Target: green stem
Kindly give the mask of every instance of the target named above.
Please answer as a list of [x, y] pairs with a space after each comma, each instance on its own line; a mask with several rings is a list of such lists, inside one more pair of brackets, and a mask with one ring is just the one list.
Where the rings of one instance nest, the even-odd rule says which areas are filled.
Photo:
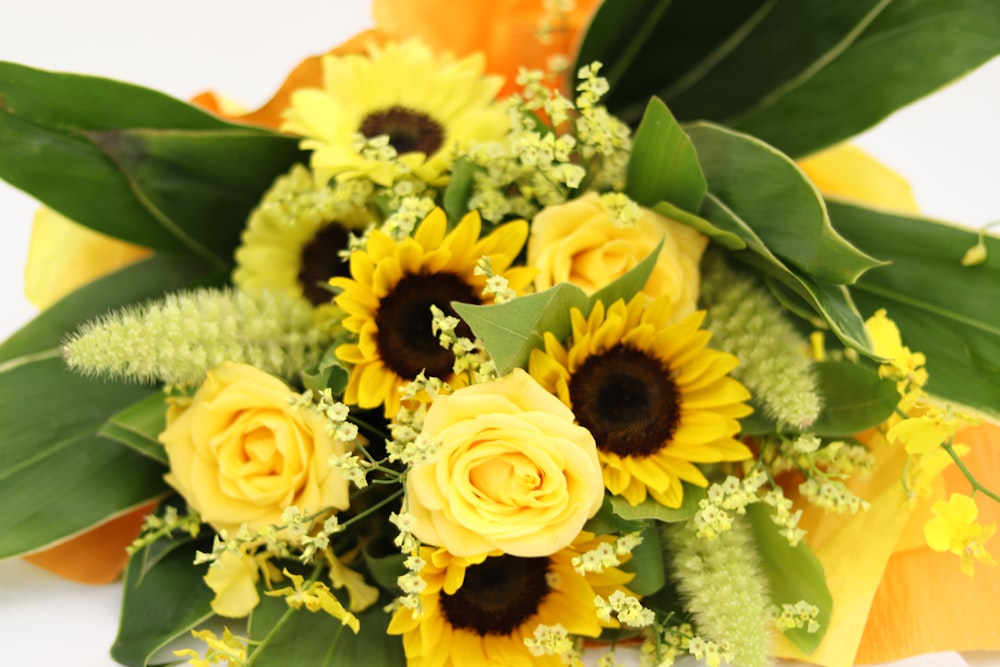
[[[278, 632], [297, 610], [289, 607], [281, 617], [272, 627], [264, 638], [257, 642], [257, 646], [249, 655], [244, 667], [251, 667], [259, 656], [261, 650], [269, 644], [275, 634]], [[316, 565], [313, 570], [309, 578], [305, 583], [304, 588], [317, 580], [322, 569], [322, 565]]]
[[950, 442], [941, 444], [942, 446], [952, 459], [963, 474], [972, 487], [974, 492], [981, 492], [995, 502], [1000, 503], [1000, 496], [983, 486], [974, 476], [963, 463]]

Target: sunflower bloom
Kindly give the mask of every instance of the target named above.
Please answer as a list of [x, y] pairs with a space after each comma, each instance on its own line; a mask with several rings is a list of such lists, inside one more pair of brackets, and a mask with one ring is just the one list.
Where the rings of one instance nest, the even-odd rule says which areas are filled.
[[338, 253], [348, 247], [349, 233], [374, 221], [374, 217], [365, 207], [369, 186], [332, 188], [318, 186], [311, 172], [302, 165], [295, 165], [289, 173], [278, 178], [251, 214], [235, 257], [237, 265], [232, 278], [238, 286], [250, 290], [258, 288], [283, 291], [305, 297], [314, 305], [329, 303], [333, 294], [324, 287], [332, 276], [347, 276], [347, 266]]
[[627, 304], [621, 299], [606, 309], [600, 302], [586, 319], [577, 309], [572, 312], [572, 341], [568, 349], [546, 332], [544, 350], [535, 349], [530, 359], [530, 374], [571, 408], [580, 424], [589, 429], [595, 437], [607, 489], [635, 506], [650, 496], [667, 507], [679, 507], [683, 498], [682, 480], [703, 487], [709, 483], [696, 464], [744, 460], [751, 456], [750, 450], [734, 437], [740, 430], [738, 419], [752, 412], [746, 402], [751, 396], [742, 384], [727, 375], [738, 363], [737, 357], [705, 347], [711, 334], [698, 328], [705, 314], [700, 311], [669, 325], [671, 301], [661, 298], [646, 305], [646, 297], [639, 295]]
[[[301, 148], [313, 151], [311, 164], [322, 180], [335, 175], [341, 180], [364, 175], [385, 186], [410, 173], [431, 184], [443, 183], [442, 174], [450, 167], [454, 151], [468, 142], [499, 139], [507, 130], [507, 117], [502, 107], [494, 101], [503, 81], [498, 77], [484, 75], [484, 63], [481, 54], [456, 61], [449, 56], [436, 57], [427, 47], [416, 41], [370, 48], [368, 55], [325, 56], [323, 60], [323, 87], [295, 91], [282, 129], [304, 137]], [[398, 161], [365, 150], [365, 140], [373, 140], [385, 136]]]
[[[370, 409], [384, 403], [386, 416], [394, 416], [400, 407], [399, 389], [422, 373], [461, 386], [461, 379], [453, 374], [454, 352], [442, 347], [432, 330], [430, 307], [435, 305], [449, 315], [457, 316], [449, 304], [454, 301], [480, 304], [492, 302], [492, 297], [484, 296], [487, 278], [475, 272], [480, 257], [488, 257], [495, 274], [506, 278], [511, 288], [519, 292], [533, 279], [532, 269], [511, 267], [527, 238], [528, 227], [525, 221], [515, 221], [501, 226], [480, 240], [481, 222], [478, 212], [467, 214], [451, 232], [446, 234], [447, 221], [443, 210], [436, 209], [422, 221], [411, 237], [398, 241], [377, 230], [371, 233], [366, 250], [354, 251], [350, 258], [350, 276], [331, 279], [331, 285], [344, 291], [334, 300], [348, 314], [343, 323], [347, 330], [357, 335], [357, 341], [339, 346], [335, 352], [341, 360], [353, 366], [344, 398], [345, 403]], [[463, 322], [456, 331], [460, 336], [471, 337], [471, 332]]]
[[532, 558], [521, 558], [498, 553], [490, 557], [459, 558], [442, 549], [422, 547], [420, 555], [426, 563], [420, 575], [427, 584], [419, 594], [421, 612], [400, 606], [391, 620], [387, 633], [401, 635], [409, 667], [464, 667], [468, 665], [505, 665], [513, 667], [557, 667], [563, 664], [559, 655], [533, 656], [525, 643], [540, 625], [551, 626], [561, 625], [569, 634], [596, 638], [604, 627], [614, 626], [617, 622], [599, 620], [595, 597], [608, 598], [622, 589], [632, 576], [612, 566], [600, 572], [578, 573], [571, 560], [597, 547], [602, 540], [588, 533], [582, 533], [573, 544], [549, 556]]

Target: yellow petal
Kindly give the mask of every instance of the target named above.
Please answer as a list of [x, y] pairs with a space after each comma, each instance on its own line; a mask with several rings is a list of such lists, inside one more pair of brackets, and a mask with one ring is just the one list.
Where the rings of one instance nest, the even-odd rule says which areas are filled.
[[814, 184], [825, 194], [853, 200], [857, 202], [908, 213], [916, 213], [918, 209], [909, 185], [902, 177], [855, 146], [842, 144], [799, 161], [799, 165]]

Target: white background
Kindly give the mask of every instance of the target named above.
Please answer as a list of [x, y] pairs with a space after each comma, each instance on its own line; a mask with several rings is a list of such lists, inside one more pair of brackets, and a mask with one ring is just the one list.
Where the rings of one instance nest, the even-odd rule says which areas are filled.
[[[281, 4], [227, 0], [173, 0], [165, 4], [129, 0], [40, 0], [16, 2], [3, 0], [0, 9], [0, 58], [42, 68], [95, 74], [146, 85], [184, 99], [211, 88], [253, 107], [262, 105], [300, 58], [324, 51], [371, 24], [367, 2], [285, 0]], [[977, 226], [1000, 218], [1000, 166], [1000, 63], [998, 59], [960, 82], [898, 113], [857, 141], [909, 179], [926, 215]], [[0, 664], [28, 667], [67, 664], [102, 667], [114, 665], [107, 655], [117, 624], [120, 586], [90, 587], [64, 582], [19, 560], [0, 562]], [[0, 181], [0, 340], [30, 319], [36, 311], [23, 299], [23, 268], [33, 211], [38, 203]], [[1000, 665], [1000, 657], [940, 654], [898, 663], [909, 666], [961, 667], [969, 665]]]

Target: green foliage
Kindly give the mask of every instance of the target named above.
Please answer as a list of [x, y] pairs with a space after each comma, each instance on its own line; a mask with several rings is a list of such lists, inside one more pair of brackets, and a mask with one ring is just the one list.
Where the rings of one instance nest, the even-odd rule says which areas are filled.
[[167, 405], [164, 393], [156, 392], [110, 417], [100, 430], [99, 435], [115, 440], [131, 447], [137, 451], [165, 465], [169, 463], [163, 446], [158, 439], [159, 434], [165, 429]]
[[707, 186], [705, 178], [699, 165], [698, 157], [690, 140], [662, 101], [654, 97], [650, 100], [633, 140], [633, 148], [628, 161], [625, 192], [640, 205], [650, 207], [661, 201], [667, 201], [686, 211], [694, 213], [698, 211]]
[[[231, 264], [231, 254], [247, 216], [271, 181], [301, 158], [295, 140], [264, 130], [229, 124], [212, 115], [160, 93], [123, 83], [89, 76], [49, 72], [0, 61], [0, 176], [73, 220], [111, 236], [162, 251], [194, 254], [222, 266]], [[53, 178], [52, 164], [59, 164], [59, 178]]]
[[385, 634], [390, 616], [382, 608], [391, 601], [387, 598], [381, 599], [366, 611], [357, 615], [360, 623], [360, 632], [356, 634], [338, 620], [323, 612], [311, 613], [305, 609], [295, 610], [289, 608], [283, 598], [262, 596], [261, 602], [251, 616], [249, 627], [251, 639], [259, 643], [254, 645], [246, 665], [307, 665], [314, 667], [400, 666], [406, 664], [401, 638]]
[[833, 221], [846, 237], [868, 252], [893, 259], [891, 265], [865, 275], [850, 291], [867, 317], [882, 307], [899, 327], [905, 345], [926, 355], [930, 380], [926, 388], [932, 394], [1000, 416], [1000, 307], [1000, 239], [988, 235], [984, 240], [987, 252], [985, 263], [965, 268], [960, 262], [964, 252], [976, 242], [976, 232], [929, 220], [875, 211], [831, 199], [827, 204]]
[[834, 144], [871, 127], [897, 109], [924, 96], [1000, 53], [1000, 14], [992, 0], [638, 0], [603, 2], [584, 37], [575, 68], [595, 60], [604, 63], [611, 89], [605, 99], [610, 110], [634, 125], [638, 121], [651, 94], [663, 100], [680, 121], [705, 120], [726, 124], [758, 136], [796, 158]]
[[653, 520], [669, 523], [687, 521], [698, 511], [700, 500], [706, 496], [706, 489], [688, 484], [684, 484], [683, 499], [679, 508], [668, 508], [650, 498], [635, 506], [631, 505], [622, 497], [614, 496], [610, 498], [611, 507], [616, 516], [628, 521]]
[[179, 541], [177, 546], [160, 553], [152, 566], [147, 566], [147, 549], [132, 555], [125, 573], [123, 599], [118, 634], [110, 653], [115, 660], [130, 667], [146, 667], [159, 650], [212, 617], [210, 604], [214, 594], [203, 581], [206, 566], [196, 567], [192, 565], [197, 550], [210, 551], [210, 544], [187, 541]]
[[819, 645], [828, 627], [833, 604], [833, 600], [827, 585], [822, 565], [806, 544], [800, 541], [795, 547], [790, 546], [771, 519], [769, 509], [759, 504], [747, 506], [747, 516], [757, 550], [761, 556], [764, 573], [768, 580], [771, 600], [775, 605], [794, 604], [802, 600], [818, 607], [820, 629], [812, 634], [803, 629], [788, 630], [785, 634], [799, 649], [808, 654], [813, 652]]
[[882, 423], [892, 415], [899, 400], [899, 395], [893, 382], [879, 378], [877, 372], [867, 367], [846, 362], [823, 362], [816, 364], [821, 394], [826, 398], [823, 410], [810, 430], [821, 436], [846, 437], [876, 426]]
[[634, 573], [635, 577], [628, 583], [628, 589], [641, 596], [653, 594], [663, 588], [666, 582], [666, 576], [663, 561], [663, 548], [660, 538], [659, 530], [656, 522], [651, 521], [642, 526], [642, 542], [633, 549], [632, 558], [620, 567], [624, 571]]

